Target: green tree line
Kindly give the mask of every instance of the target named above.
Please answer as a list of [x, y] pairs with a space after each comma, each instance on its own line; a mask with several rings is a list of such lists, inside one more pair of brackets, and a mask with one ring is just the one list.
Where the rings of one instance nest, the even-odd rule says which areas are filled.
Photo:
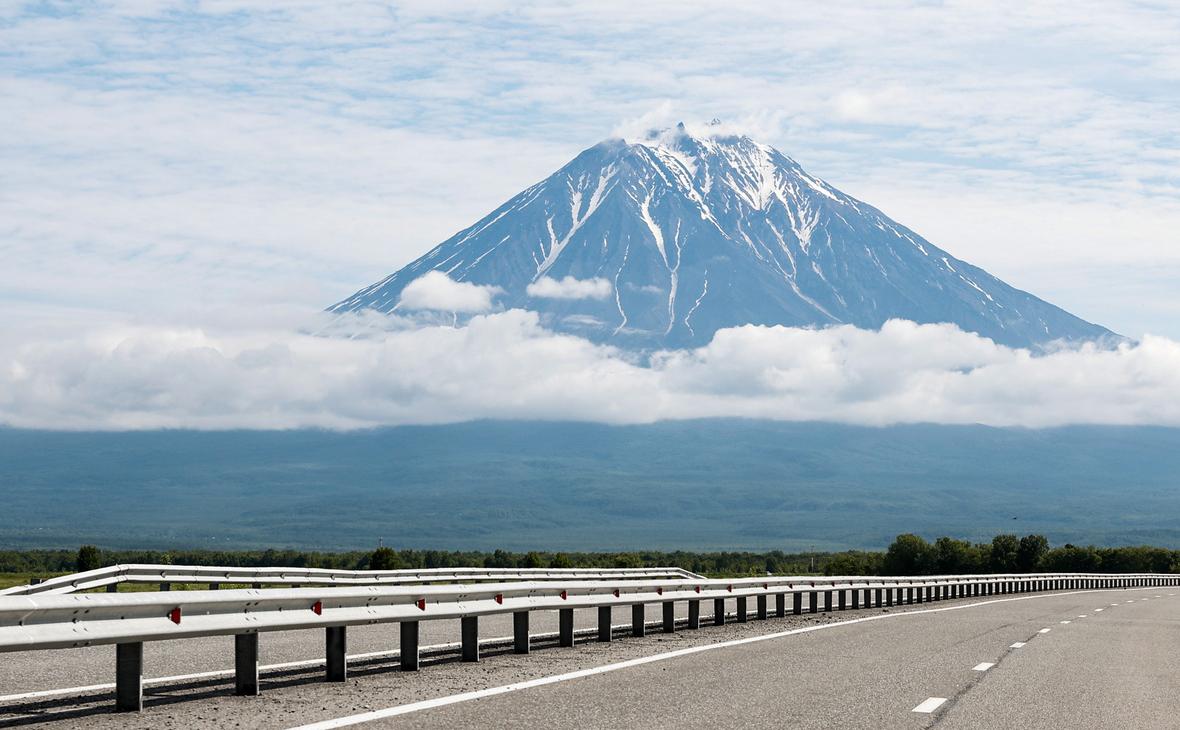
[[522, 568], [608, 568], [677, 567], [715, 577], [769, 574], [882, 575], [917, 575], [1036, 572], [1180, 573], [1180, 551], [1150, 546], [1105, 547], [1065, 545], [1053, 548], [1044, 536], [1001, 534], [982, 544], [942, 536], [932, 542], [914, 534], [899, 535], [884, 551], [857, 551], [805, 553], [735, 551], [731, 552], [653, 551], [615, 552], [545, 552], [402, 550], [383, 547], [373, 551], [325, 552], [286, 550], [228, 551], [202, 550], [151, 551], [107, 550], [86, 544], [77, 550], [0, 550], [0, 573], [39, 575], [71, 572], [128, 563], [353, 569], [446, 568], [455, 567]]

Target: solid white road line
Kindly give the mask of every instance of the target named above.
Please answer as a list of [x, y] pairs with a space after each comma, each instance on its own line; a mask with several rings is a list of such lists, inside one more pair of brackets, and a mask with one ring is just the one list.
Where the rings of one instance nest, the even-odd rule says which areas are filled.
[[[1093, 592], [1091, 589], [1071, 592], [998, 599], [929, 609], [912, 610], [896, 613], [878, 614], [842, 621], [814, 625], [767, 634], [685, 648], [557, 675], [552, 675], [522, 682], [436, 698], [298, 726], [291, 730], [331, 730], [479, 699], [616, 671], [705, 652], [750, 644], [874, 621], [886, 620], [946, 612], [1019, 601], [1036, 600]], [[937, 706], [945, 702], [945, 698], [930, 698], [919, 707], [938, 699]], [[933, 712], [933, 706], [929, 711], [915, 708], [914, 712]], [[1047, 627], [1039, 633], [1048, 633]]]
[[933, 712], [948, 700], [945, 698], [935, 697], [931, 697], [914, 707], [911, 712], [928, 714]]
[[1024, 642], [1016, 642], [1012, 644], [1011, 643], [1010, 648], [1020, 648], [1026, 645], [1026, 643]]
[[995, 663], [987, 662], [982, 662], [973, 667], [974, 671], [984, 672], [991, 668], [995, 666]]

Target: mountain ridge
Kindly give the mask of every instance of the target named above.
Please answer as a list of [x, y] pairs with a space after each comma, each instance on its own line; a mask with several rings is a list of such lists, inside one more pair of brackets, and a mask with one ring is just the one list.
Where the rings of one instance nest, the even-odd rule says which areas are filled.
[[[808, 174], [793, 158], [743, 135], [693, 136], [681, 124], [674, 129], [653, 131], [637, 142], [611, 138], [588, 148], [549, 177], [533, 185], [405, 267], [328, 308], [334, 313], [363, 310], [406, 313], [400, 296], [408, 284], [430, 271], [441, 271], [455, 281], [497, 288], [496, 307], [538, 310], [546, 327], [602, 342], [639, 347], [697, 346], [708, 342], [718, 329], [746, 324], [806, 326], [849, 324], [874, 330], [895, 317], [924, 323], [949, 322], [1009, 346], [1038, 347], [1054, 340], [1094, 340], [1115, 335], [1016, 288], [941, 249], [873, 207]], [[561, 287], [593, 281], [587, 295], [559, 295]]]

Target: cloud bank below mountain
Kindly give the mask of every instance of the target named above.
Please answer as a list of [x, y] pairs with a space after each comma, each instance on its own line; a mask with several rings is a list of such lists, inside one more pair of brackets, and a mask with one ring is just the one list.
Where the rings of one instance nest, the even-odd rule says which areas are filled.
[[544, 330], [534, 312], [514, 310], [474, 317], [465, 326], [411, 326], [396, 318], [360, 317], [335, 321], [334, 327], [351, 329], [351, 337], [321, 336], [291, 327], [234, 325], [209, 328], [150, 325], [102, 326], [79, 332], [34, 328], [0, 337], [0, 422], [11, 427], [57, 429], [280, 429], [310, 427], [350, 429], [388, 425], [445, 423], [477, 419], [553, 419], [622, 424], [711, 417], [741, 417], [796, 421], [818, 420], [875, 425], [915, 422], [1041, 427], [1086, 423], [1180, 425], [1180, 343], [1152, 335], [1110, 350], [1086, 344], [1039, 354], [1005, 347], [948, 325], [921, 325], [895, 319], [876, 332], [845, 326], [822, 329], [746, 326], [722, 330], [703, 348], [659, 352], [642, 362], [632, 353]]

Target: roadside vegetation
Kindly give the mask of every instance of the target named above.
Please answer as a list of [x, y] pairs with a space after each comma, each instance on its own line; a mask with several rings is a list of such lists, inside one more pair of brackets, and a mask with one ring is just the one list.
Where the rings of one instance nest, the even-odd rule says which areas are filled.
[[88, 544], [77, 550], [40, 550], [0, 551], [0, 588], [84, 570], [129, 563], [255, 567], [297, 567], [373, 570], [462, 567], [513, 568], [628, 568], [677, 566], [712, 577], [772, 574], [875, 575], [916, 575], [1041, 572], [1180, 573], [1180, 551], [1148, 546], [1105, 547], [1065, 545], [1053, 548], [1044, 536], [1002, 534], [983, 544], [943, 537], [931, 542], [914, 534], [899, 535], [885, 551], [849, 551], [832, 553], [643, 551], [618, 553], [397, 550], [384, 546], [374, 551], [312, 552], [289, 550], [233, 551], [188, 550], [166, 551], [104, 550]]

